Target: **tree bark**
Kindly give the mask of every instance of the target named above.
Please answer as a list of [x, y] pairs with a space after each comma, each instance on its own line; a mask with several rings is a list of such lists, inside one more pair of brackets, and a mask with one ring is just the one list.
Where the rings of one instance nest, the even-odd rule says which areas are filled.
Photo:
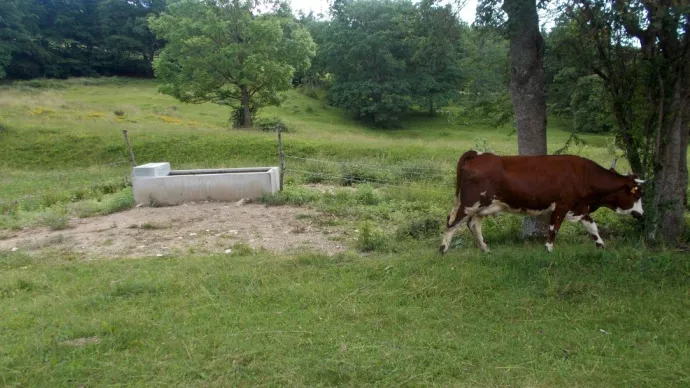
[[[504, 0], [502, 7], [509, 17], [508, 28], [510, 39], [510, 96], [514, 108], [517, 131], [519, 155], [543, 155], [547, 153], [546, 134], [546, 124], [545, 75], [543, 63], [544, 55], [544, 41], [539, 30], [539, 23], [536, 5], [536, 0]], [[547, 216], [523, 218], [522, 231], [523, 237], [543, 237], [547, 235], [548, 225]]]
[[246, 86], [241, 87], [242, 96], [243, 118], [243, 128], [251, 128], [251, 113], [249, 105], [249, 94], [248, 90]]
[[648, 227], [650, 235], [657, 235], [655, 227], [658, 226], [658, 233], [665, 243], [672, 245], [677, 244], [684, 231], [684, 218], [685, 204], [688, 180], [687, 159], [688, 135], [690, 100], [688, 96], [690, 83], [687, 76], [681, 76], [677, 82], [670, 106], [661, 124], [661, 143], [656, 145], [659, 150], [654, 170], [654, 193], [651, 208], [655, 210], [656, 216], [649, 220]]

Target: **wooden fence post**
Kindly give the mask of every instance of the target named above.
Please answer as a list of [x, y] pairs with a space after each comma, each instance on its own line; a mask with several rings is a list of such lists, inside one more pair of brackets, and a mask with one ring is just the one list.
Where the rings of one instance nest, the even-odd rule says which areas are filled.
[[282, 128], [279, 123], [276, 127], [276, 131], [278, 132], [278, 148], [280, 165], [279, 186], [281, 192], [283, 191], [284, 183], [284, 167], [285, 167], [283, 150], [282, 143]]
[[128, 137], [127, 130], [122, 129], [124, 130], [122, 130], [125, 139], [126, 145], [127, 145], [130, 156], [131, 162], [133, 167], [135, 167], [137, 166], [132, 148]]

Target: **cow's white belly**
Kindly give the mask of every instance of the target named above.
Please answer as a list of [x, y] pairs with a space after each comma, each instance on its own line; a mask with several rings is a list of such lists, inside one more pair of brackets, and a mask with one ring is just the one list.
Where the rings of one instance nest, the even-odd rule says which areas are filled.
[[465, 213], [469, 216], [477, 215], [483, 217], [498, 214], [502, 212], [525, 215], [536, 216], [552, 212], [555, 208], [556, 204], [555, 202], [545, 209], [526, 209], [512, 208], [507, 204], [495, 198], [490, 205], [481, 207], [479, 202], [477, 202], [471, 207], [465, 207]]

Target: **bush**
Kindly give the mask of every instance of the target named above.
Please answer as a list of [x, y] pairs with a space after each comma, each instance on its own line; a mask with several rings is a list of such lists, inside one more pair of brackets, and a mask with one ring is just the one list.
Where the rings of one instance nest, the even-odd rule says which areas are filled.
[[253, 121], [254, 124], [254, 128], [258, 129], [264, 132], [271, 132], [275, 131], [279, 127], [283, 133], [293, 132], [291, 128], [281, 119], [277, 117], [270, 117], [268, 118], [259, 118]]
[[381, 199], [376, 193], [371, 185], [367, 184], [360, 186], [357, 190], [356, 195], [356, 199], [358, 203], [365, 205], [376, 205], [380, 203]]
[[48, 211], [42, 215], [42, 223], [48, 227], [53, 230], [63, 230], [69, 228], [69, 220], [65, 214], [60, 214], [55, 211]]
[[356, 244], [358, 249], [363, 252], [384, 251], [388, 250], [389, 247], [388, 240], [384, 234], [379, 230], [373, 228], [369, 222], [365, 221], [360, 226], [358, 231], [359, 233]]
[[[233, 128], [242, 128], [244, 121], [244, 110], [242, 106], [238, 107], [234, 107], [230, 117], [230, 123]], [[254, 107], [255, 106], [250, 106], [250, 119], [252, 123], [256, 123], [256, 115], [258, 112], [258, 108]]]

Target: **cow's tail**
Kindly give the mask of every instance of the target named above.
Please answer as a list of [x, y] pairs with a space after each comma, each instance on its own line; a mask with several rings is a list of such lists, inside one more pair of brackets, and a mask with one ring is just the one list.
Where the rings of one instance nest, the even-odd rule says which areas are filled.
[[477, 151], [471, 150], [466, 152], [462, 155], [458, 161], [456, 171], [456, 188], [455, 192], [454, 205], [453, 209], [448, 217], [447, 224], [449, 228], [455, 224], [458, 212], [461, 205], [461, 200], [460, 196], [461, 192], [462, 174], [462, 168], [466, 162], [474, 158], [479, 155]]

